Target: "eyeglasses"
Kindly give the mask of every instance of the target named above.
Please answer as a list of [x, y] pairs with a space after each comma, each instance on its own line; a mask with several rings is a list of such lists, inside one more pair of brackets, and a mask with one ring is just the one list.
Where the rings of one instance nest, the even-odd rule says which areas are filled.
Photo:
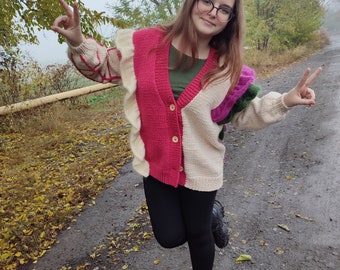
[[202, 13], [209, 13], [216, 9], [216, 15], [217, 19], [221, 22], [227, 22], [231, 20], [234, 16], [234, 14], [231, 8], [227, 6], [217, 7], [214, 4], [211, 0], [197, 0], [197, 6], [198, 10]]

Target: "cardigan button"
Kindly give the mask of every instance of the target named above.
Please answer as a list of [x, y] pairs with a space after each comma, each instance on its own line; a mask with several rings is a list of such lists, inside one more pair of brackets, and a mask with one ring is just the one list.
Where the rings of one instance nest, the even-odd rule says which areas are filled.
[[170, 111], [175, 111], [176, 107], [174, 104], [171, 104], [169, 108], [170, 108]]
[[172, 139], [172, 140], [174, 143], [178, 143], [179, 139], [177, 136], [173, 136]]
[[181, 172], [185, 171], [184, 170], [183, 166], [180, 166], [180, 170], [179, 168], [180, 172]]

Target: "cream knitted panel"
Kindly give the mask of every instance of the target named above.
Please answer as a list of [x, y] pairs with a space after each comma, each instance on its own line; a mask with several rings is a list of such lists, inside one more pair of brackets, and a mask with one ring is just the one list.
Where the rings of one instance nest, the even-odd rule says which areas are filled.
[[137, 83], [134, 71], [133, 57], [134, 53], [133, 36], [134, 30], [128, 30], [121, 30], [117, 32], [116, 41], [116, 45], [120, 52], [122, 56], [121, 63], [121, 73], [123, 84], [127, 91], [124, 101], [125, 114], [127, 119], [132, 125], [131, 129], [130, 138], [131, 149], [133, 153], [134, 157], [133, 164], [133, 168], [139, 173], [144, 176], [148, 176], [150, 171], [149, 164], [145, 159], [145, 147], [140, 135], [141, 122], [140, 117], [140, 112], [137, 105], [136, 94], [136, 87]]
[[[226, 94], [226, 89], [228, 89], [228, 84], [224, 82], [225, 86], [212, 86], [202, 91], [182, 110], [183, 124], [183, 144], [185, 171], [187, 176], [186, 183], [186, 187], [196, 190], [205, 191], [210, 191], [219, 189], [223, 183], [223, 173], [225, 148], [223, 143], [219, 141], [218, 136], [222, 128], [212, 121], [211, 116], [211, 109], [217, 107]], [[281, 94], [276, 92], [271, 92], [261, 98], [256, 97], [249, 105], [246, 109], [235, 115], [232, 124], [239, 129], [257, 130], [266, 127], [283, 119], [289, 109], [284, 105]]]
[[184, 162], [186, 177], [186, 182], [185, 186], [191, 189], [202, 191], [211, 191], [219, 189], [222, 185], [223, 181], [223, 164], [225, 149], [223, 143], [219, 141], [218, 136], [222, 128], [211, 120], [211, 110], [219, 105], [226, 95], [230, 85], [229, 81], [224, 81], [214, 85], [210, 85], [208, 88], [201, 91], [182, 111], [183, 125], [183, 140]]

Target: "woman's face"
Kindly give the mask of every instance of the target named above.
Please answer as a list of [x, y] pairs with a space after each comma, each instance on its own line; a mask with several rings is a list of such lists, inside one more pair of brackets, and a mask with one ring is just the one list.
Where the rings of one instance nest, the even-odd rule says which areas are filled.
[[232, 17], [233, 7], [236, 0], [196, 0], [191, 14], [193, 23], [196, 31], [199, 38], [210, 39], [219, 33], [225, 28]]

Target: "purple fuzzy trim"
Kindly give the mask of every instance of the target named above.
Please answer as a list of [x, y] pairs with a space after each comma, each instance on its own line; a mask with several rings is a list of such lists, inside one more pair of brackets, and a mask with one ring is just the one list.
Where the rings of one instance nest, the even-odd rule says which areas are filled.
[[236, 102], [247, 90], [252, 82], [255, 80], [256, 75], [255, 71], [250, 68], [247, 66], [243, 66], [243, 67], [239, 81], [235, 88], [229, 93], [226, 96], [220, 105], [211, 111], [211, 114], [213, 122], [219, 122], [226, 118]]

